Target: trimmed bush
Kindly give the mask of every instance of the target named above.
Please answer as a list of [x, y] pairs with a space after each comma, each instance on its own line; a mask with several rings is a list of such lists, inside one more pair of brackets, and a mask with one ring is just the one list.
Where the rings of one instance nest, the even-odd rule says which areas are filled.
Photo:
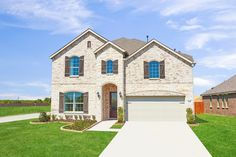
[[46, 115], [48, 114], [45, 112], [41, 112], [39, 116], [39, 121], [42, 122], [46, 122], [50, 121], [50, 115]]
[[92, 115], [92, 120], [96, 121], [96, 116], [94, 115]]
[[78, 116], [76, 115], [74, 115], [74, 119], [77, 121], [78, 120]]
[[51, 120], [54, 121], [56, 120], [56, 115], [52, 114], [51, 116]]
[[119, 123], [123, 123], [124, 121], [124, 111], [123, 107], [118, 107], [118, 121]]
[[191, 108], [188, 108], [186, 109], [187, 115], [186, 114], [187, 122], [189, 124], [194, 124], [195, 122], [195, 116], [193, 114], [193, 110]]

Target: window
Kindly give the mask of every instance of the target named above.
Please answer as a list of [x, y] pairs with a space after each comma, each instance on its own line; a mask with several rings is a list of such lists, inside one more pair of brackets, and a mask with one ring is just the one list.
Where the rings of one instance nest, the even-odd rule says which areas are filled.
[[79, 70], [80, 58], [76, 56], [71, 58], [70, 59], [70, 76], [79, 76]]
[[160, 68], [160, 63], [156, 61], [151, 61], [153, 62], [149, 62], [149, 78], [159, 78], [160, 76], [160, 70], [159, 72]]
[[91, 48], [91, 41], [87, 41], [87, 48]]
[[219, 96], [217, 96], [217, 109], [221, 108], [220, 107]]
[[113, 73], [113, 61], [112, 60], [108, 60], [106, 63], [106, 73], [109, 73], [107, 74], [112, 73]]
[[82, 112], [83, 110], [83, 93], [77, 92], [67, 92], [69, 93], [65, 93], [64, 98], [64, 111], [71, 112]]
[[210, 96], [210, 107], [212, 110], [212, 96]]
[[225, 98], [223, 94], [222, 96], [222, 109], [226, 108], [225, 107]]
[[225, 100], [224, 98], [225, 102], [225, 108], [228, 109], [228, 97], [229, 96], [225, 95]]

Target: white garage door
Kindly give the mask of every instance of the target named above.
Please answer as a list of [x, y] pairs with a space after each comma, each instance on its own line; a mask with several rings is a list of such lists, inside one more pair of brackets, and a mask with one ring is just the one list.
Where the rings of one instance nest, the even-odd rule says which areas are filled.
[[186, 107], [184, 103], [184, 97], [131, 97], [127, 99], [128, 105], [128, 111], [127, 113], [128, 121], [186, 121], [186, 110], [185, 112]]

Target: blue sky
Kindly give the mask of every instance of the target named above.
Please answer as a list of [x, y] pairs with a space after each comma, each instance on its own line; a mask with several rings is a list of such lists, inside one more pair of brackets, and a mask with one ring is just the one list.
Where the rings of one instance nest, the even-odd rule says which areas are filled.
[[108, 39], [112, 40], [120, 37], [137, 38], [145, 41], [147, 33], [150, 38], [155, 38], [172, 48], [182, 51], [193, 56], [197, 64], [194, 68], [194, 94], [198, 95], [208, 89], [236, 74], [236, 1], [234, 0], [160, 0], [150, 0], [148, 1], [140, 0], [58, 0], [9, 0], [5, 1], [0, 1], [0, 51], [1, 55], [0, 62], [0, 99], [35, 99], [50, 96], [51, 64], [49, 56], [68, 42], [84, 30], [89, 27]]

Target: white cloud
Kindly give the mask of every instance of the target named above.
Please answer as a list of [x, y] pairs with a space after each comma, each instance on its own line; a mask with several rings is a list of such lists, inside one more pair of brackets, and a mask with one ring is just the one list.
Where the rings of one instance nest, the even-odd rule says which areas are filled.
[[216, 83], [212, 80], [208, 79], [199, 77], [195, 77], [194, 80], [194, 85], [198, 87], [210, 87], [214, 85]]
[[204, 29], [202, 25], [199, 24], [199, 22], [198, 18], [194, 17], [196, 18], [192, 18], [184, 22], [184, 24], [180, 25], [180, 24], [172, 20], [169, 20], [165, 23], [169, 26], [174, 29], [181, 31], [189, 31], [199, 29]]
[[230, 37], [228, 35], [224, 33], [214, 32], [208, 32], [206, 33], [200, 33], [195, 35], [189, 39], [186, 43], [185, 47], [187, 50], [200, 49], [204, 47], [208, 42], [213, 41], [211, 40], [217, 41], [228, 38]]
[[208, 56], [206, 57], [201, 60], [200, 60], [199, 64], [200, 64], [206, 67], [211, 68], [221, 68], [230, 70], [232, 69], [236, 69], [236, 51], [233, 51], [235, 52], [224, 54], [216, 54], [213, 56]]
[[23, 88], [28, 87], [30, 87], [43, 89], [46, 93], [49, 93], [50, 91], [50, 85], [46, 83], [36, 81], [23, 83], [21, 82], [22, 83], [18, 82], [14, 82], [7, 81], [3, 82], [0, 82], [0, 85], [3, 85], [4, 86], [17, 88], [22, 87], [20, 88], [25, 87]]
[[6, 1], [0, 1], [0, 13], [5, 14], [11, 15], [18, 18], [18, 22], [14, 22], [4, 21], [1, 23], [11, 26], [18, 27], [22, 27], [34, 29], [47, 30], [51, 31], [53, 33], [78, 33], [86, 27], [88, 27], [87, 20], [93, 16], [92, 12], [86, 8], [84, 1], [80, 0], [66, 0], [68, 1], [60, 0], [51, 0], [47, 1], [35, 0], [10, 0]]

